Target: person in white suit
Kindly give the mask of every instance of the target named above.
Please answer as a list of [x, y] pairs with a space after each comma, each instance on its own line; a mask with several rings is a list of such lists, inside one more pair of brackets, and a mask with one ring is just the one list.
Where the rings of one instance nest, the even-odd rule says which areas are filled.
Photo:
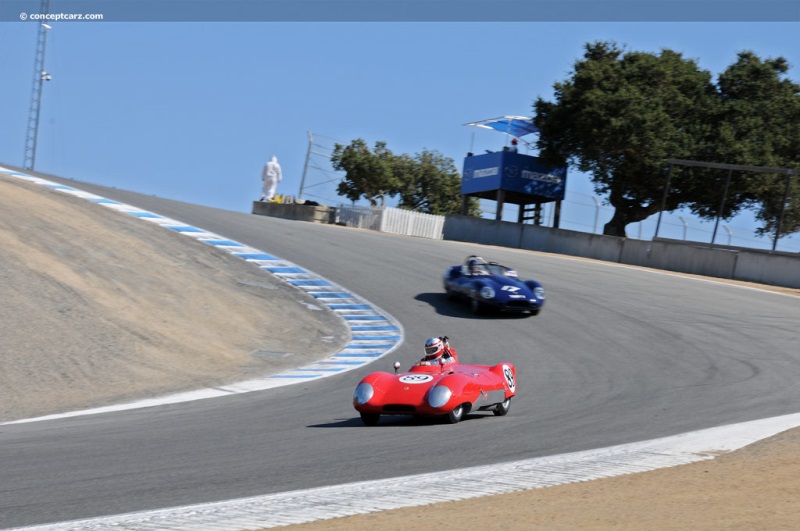
[[282, 179], [282, 172], [276, 156], [272, 156], [271, 160], [265, 164], [262, 173], [262, 179], [263, 183], [261, 201], [271, 201], [274, 197], [277, 185]]

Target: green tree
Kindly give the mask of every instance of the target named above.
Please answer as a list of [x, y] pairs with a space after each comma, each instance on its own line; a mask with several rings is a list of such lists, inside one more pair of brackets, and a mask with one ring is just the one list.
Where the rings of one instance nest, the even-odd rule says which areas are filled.
[[[586, 45], [584, 57], [576, 62], [569, 78], [554, 85], [556, 101], [550, 102], [538, 97], [535, 102], [533, 123], [541, 130], [537, 146], [546, 162], [556, 165], [570, 163], [583, 172], [590, 172], [597, 193], [606, 197], [606, 201], [614, 207], [614, 214], [604, 228], [604, 235], [625, 236], [625, 225], [643, 220], [660, 210], [669, 168], [663, 163], [666, 158], [703, 159], [710, 150], [714, 132], [713, 127], [718, 101], [710, 73], [699, 68], [695, 61], [684, 59], [680, 53], [665, 49], [658, 54], [625, 51], [614, 43], [598, 41]], [[677, 172], [673, 178], [665, 210], [673, 210], [694, 202], [699, 194], [711, 194], [710, 190], [698, 186], [689, 172]]]
[[[345, 178], [338, 186], [338, 193], [355, 202], [363, 197], [374, 206], [379, 205], [384, 206], [387, 197], [400, 195], [399, 207], [437, 215], [461, 213], [460, 175], [452, 160], [435, 151], [424, 150], [413, 157], [407, 154], [395, 155], [386, 146], [386, 142], [376, 142], [374, 150], [370, 150], [363, 139], [355, 139], [347, 146], [336, 144], [332, 157], [332, 165], [335, 170], [347, 172]], [[478, 200], [472, 197], [468, 203], [468, 214], [480, 215]]]
[[[719, 76], [718, 89], [722, 104], [719, 120], [719, 132], [715, 156], [718, 161], [733, 164], [782, 168], [800, 168], [800, 86], [787, 78], [789, 65], [784, 58], [762, 60], [750, 50], [738, 53], [738, 59]], [[726, 203], [731, 203], [733, 211], [726, 209], [721, 216], [728, 217], [741, 207], [755, 208], [757, 219], [763, 223], [755, 232], [760, 235], [774, 234], [783, 209], [786, 190], [786, 176], [760, 173], [735, 173]], [[791, 181], [788, 199], [781, 226], [781, 236], [800, 230], [800, 184], [795, 176]], [[716, 215], [715, 206], [699, 203], [692, 208], [696, 214], [708, 218]], [[716, 180], [722, 179], [718, 170]]]
[[384, 206], [387, 197], [396, 194], [400, 186], [400, 182], [394, 174], [395, 157], [391, 151], [387, 149], [385, 142], [376, 142], [374, 151], [370, 150], [363, 139], [355, 139], [347, 146], [336, 144], [331, 158], [333, 169], [346, 172], [346, 178], [337, 186], [337, 192], [354, 202], [363, 197], [369, 201], [372, 206]]
[[[452, 159], [445, 156], [438, 152], [425, 149], [421, 153], [417, 153], [413, 158], [407, 155], [398, 156], [395, 163], [395, 172], [402, 184], [399, 191], [400, 199], [398, 207], [436, 215], [455, 214], [461, 213], [462, 199], [460, 192], [461, 177]], [[471, 198], [468, 205], [471, 214], [475, 216], [479, 212], [477, 199]]]

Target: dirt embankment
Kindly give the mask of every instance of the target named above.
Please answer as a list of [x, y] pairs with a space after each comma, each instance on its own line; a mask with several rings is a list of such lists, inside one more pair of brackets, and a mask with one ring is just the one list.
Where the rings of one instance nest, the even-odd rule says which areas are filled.
[[[10, 177], [0, 178], [0, 422], [112, 404], [229, 383], [281, 371], [340, 350], [350, 336], [339, 317], [325, 311], [308, 311], [315, 300], [243, 260], [164, 228], [69, 195]], [[286, 353], [284, 357], [251, 355], [258, 351]]]

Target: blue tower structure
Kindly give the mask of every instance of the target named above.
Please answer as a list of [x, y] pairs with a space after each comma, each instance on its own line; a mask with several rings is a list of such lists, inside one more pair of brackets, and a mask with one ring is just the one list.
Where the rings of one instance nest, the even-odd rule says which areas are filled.
[[[541, 204], [556, 201], [554, 226], [558, 227], [560, 211], [560, 203], [564, 199], [566, 187], [567, 167], [552, 168], [547, 165], [538, 157], [522, 154], [505, 147], [503, 151], [474, 155], [470, 152], [464, 161], [461, 191], [463, 199], [462, 213], [466, 214], [469, 196], [493, 200], [497, 202], [496, 219], [501, 221], [505, 202], [519, 205], [518, 223], [533, 220], [536, 225], [541, 224]], [[531, 143], [524, 141], [522, 137], [538, 133], [538, 129], [529, 118], [518, 116], [502, 116], [502, 117], [464, 124], [489, 129], [504, 133], [530, 147]]]

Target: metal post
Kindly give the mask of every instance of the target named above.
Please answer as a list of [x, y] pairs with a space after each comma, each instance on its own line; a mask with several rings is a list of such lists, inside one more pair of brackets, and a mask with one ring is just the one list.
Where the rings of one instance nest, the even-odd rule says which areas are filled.
[[655, 232], [653, 238], [654, 241], [658, 236], [662, 215], [666, 207], [666, 202], [668, 194], [673, 171], [673, 165], [671, 162], [670, 165], [667, 180], [665, 185], [663, 194], [661, 207], [659, 211]]
[[715, 238], [719, 224], [720, 219], [723, 213], [726, 200], [733, 170], [729, 169], [724, 190], [722, 197], [721, 202], [718, 213], [716, 218], [715, 225], [710, 246], [714, 246]]
[[313, 144], [313, 135], [311, 131], [308, 132], [309, 143], [306, 157], [302, 176], [298, 195], [298, 199], [301, 199], [303, 195], [305, 181], [309, 162]]
[[593, 233], [597, 233], [598, 220], [599, 216], [599, 212], [601, 204], [599, 200], [598, 200], [596, 196], [592, 196], [596, 206], [595, 218], [594, 222]]
[[[47, 30], [51, 27], [43, 23], [38, 27], [37, 44], [35, 53], [33, 86], [27, 126], [24, 153], [23, 168], [27, 170], [34, 170], [37, 145], [43, 82], [50, 79], [50, 75], [44, 69]], [[49, 13], [49, 0], [42, 0], [40, 12], [44, 14]]]
[[497, 201], [496, 210], [496, 215], [495, 219], [499, 221], [502, 220], [504, 201], [505, 194], [503, 189], [499, 190], [498, 189], [496, 203]]
[[555, 204], [554, 210], [553, 221], [553, 228], [559, 228], [560, 223], [561, 201], [562, 200], [557, 200]]
[[772, 247], [772, 253], [776, 250], [778, 240], [780, 237], [780, 231], [782, 227], [782, 224], [790, 189], [792, 173], [791, 170], [786, 170], [786, 184], [785, 191], [783, 199], [782, 207], [776, 227], [775, 234]]
[[683, 216], [679, 216], [677, 217], [681, 220], [683, 227], [683, 240], [686, 241], [687, 239], [688, 223], [684, 217]]
[[731, 246], [732, 236], [733, 236], [733, 232], [729, 225], [727, 224], [723, 224], [723, 228], [725, 229], [728, 234], [728, 246]]

